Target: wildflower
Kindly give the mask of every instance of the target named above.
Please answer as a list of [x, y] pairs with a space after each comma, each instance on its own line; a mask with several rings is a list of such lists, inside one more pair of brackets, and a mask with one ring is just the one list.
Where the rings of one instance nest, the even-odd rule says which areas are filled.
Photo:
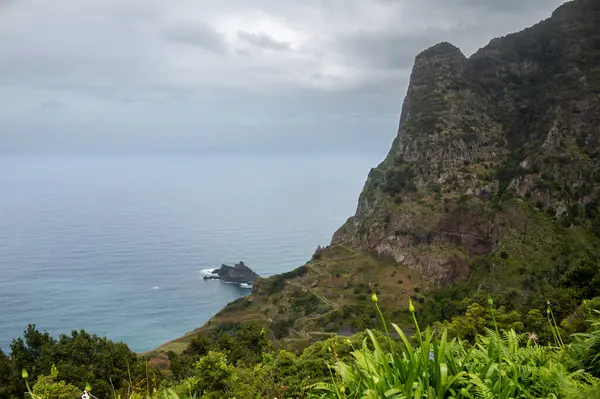
[[27, 371], [24, 367], [22, 370], [22, 377], [23, 379], [27, 379], [29, 376]]
[[538, 338], [537, 334], [533, 332], [532, 333], [528, 333], [528, 339], [533, 342], [537, 342]]
[[372, 296], [372, 302], [374, 303], [378, 303], [378, 299], [376, 293], [373, 293]]
[[429, 360], [434, 360], [434, 353], [435, 352], [431, 351], [429, 353]]
[[409, 311], [412, 313], [416, 312], [415, 311], [415, 309], [413, 303], [412, 304], [412, 299], [409, 299]]

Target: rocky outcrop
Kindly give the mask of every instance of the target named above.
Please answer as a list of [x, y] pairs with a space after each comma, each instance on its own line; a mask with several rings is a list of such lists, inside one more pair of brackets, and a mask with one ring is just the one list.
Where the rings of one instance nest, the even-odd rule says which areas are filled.
[[600, 231], [600, 191], [600, 2], [596, 0], [577, 0], [563, 5], [548, 19], [522, 32], [495, 39], [468, 59], [450, 43], [441, 43], [423, 52], [416, 57], [406, 98], [403, 105], [398, 133], [388, 155], [380, 165], [371, 171], [360, 197], [356, 213], [334, 235], [332, 244], [343, 243], [357, 249], [394, 257], [399, 263], [418, 270], [434, 285], [443, 285], [469, 277], [473, 260], [497, 251], [508, 231], [521, 228], [526, 213], [506, 209], [505, 204], [518, 199], [557, 218], [564, 227], [575, 226]]
[[215, 279], [221, 279], [223, 282], [239, 284], [253, 284], [260, 276], [257, 274], [242, 262], [240, 262], [232, 267], [224, 264], [218, 269], [214, 270], [212, 275], [204, 276], [204, 280]]

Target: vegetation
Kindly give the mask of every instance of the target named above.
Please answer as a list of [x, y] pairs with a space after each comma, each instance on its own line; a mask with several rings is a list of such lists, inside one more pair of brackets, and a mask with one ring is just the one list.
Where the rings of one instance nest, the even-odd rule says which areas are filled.
[[[318, 398], [326, 399], [382, 398], [597, 398], [600, 393], [600, 313], [593, 311], [590, 306], [600, 303], [600, 298], [582, 303], [579, 309], [559, 326], [550, 306], [542, 317], [533, 312], [532, 320], [541, 317], [540, 327], [548, 330], [551, 338], [544, 343], [536, 331], [518, 332], [521, 326], [512, 322], [517, 316], [494, 306], [490, 297], [485, 306], [473, 302], [466, 313], [452, 320], [422, 329], [417, 321], [416, 309], [410, 301], [408, 310], [413, 321], [414, 335], [407, 334], [396, 324], [388, 325], [380, 308], [377, 296], [373, 294], [372, 299], [383, 331], [371, 330], [346, 338], [337, 336], [311, 345], [302, 351], [294, 353], [280, 348], [280, 343], [269, 340], [263, 327], [249, 324], [213, 337], [197, 336], [181, 355], [171, 354], [170, 365], [162, 370], [147, 369], [145, 360], [132, 355], [123, 344], [116, 344], [82, 332], [54, 339], [30, 326], [23, 337], [13, 341], [11, 356], [0, 355], [1, 398], [20, 398], [25, 391], [34, 399], [76, 399], [86, 388], [97, 398], [166, 399], [191, 398]], [[585, 333], [566, 334], [568, 328], [585, 329]], [[459, 338], [456, 329], [460, 325], [468, 333]], [[123, 362], [130, 364], [123, 376], [119, 365]], [[19, 369], [26, 354], [28, 363]], [[64, 346], [57, 350], [62, 340]], [[517, 328], [502, 328], [511, 325]]]
[[[564, 344], [557, 325], [553, 322], [552, 311], [548, 308], [548, 324], [554, 333], [555, 343], [547, 346], [539, 345], [535, 334], [517, 334], [514, 329], [504, 330], [486, 328], [484, 333], [475, 335], [473, 345], [456, 339], [449, 340], [447, 328], [442, 328], [436, 336], [430, 327], [421, 333], [416, 317], [414, 321], [417, 334], [414, 344], [397, 325], [393, 325], [402, 343], [400, 351], [383, 351], [377, 338], [370, 334], [369, 339], [375, 350], [368, 349], [365, 342], [362, 348], [353, 352], [354, 361], [350, 363], [339, 361], [335, 367], [337, 374], [331, 383], [316, 384], [315, 389], [323, 392], [320, 398], [531, 398], [596, 398], [600, 393], [600, 380], [594, 376], [594, 369], [581, 363], [592, 360], [592, 351], [585, 356], [579, 349], [568, 349]], [[576, 343], [575, 347], [588, 349], [599, 333], [600, 329], [596, 328]], [[489, 314], [495, 320], [495, 312], [492, 306]], [[414, 309], [411, 304], [411, 312], [414, 317]], [[599, 354], [596, 347], [595, 357]]]
[[[118, 343], [81, 331], [74, 331], [69, 335], [62, 335], [56, 340], [47, 333], [38, 331], [34, 325], [29, 325], [22, 338], [15, 339], [10, 346], [11, 351], [8, 356], [0, 352], [0, 398], [22, 398], [26, 388], [26, 382], [33, 383], [33, 392], [44, 398], [70, 398], [76, 390], [80, 396], [80, 390], [87, 384], [93, 385], [96, 396], [103, 398], [119, 394], [123, 396], [142, 390], [151, 390], [159, 386], [162, 376], [158, 371], [146, 368], [146, 361], [138, 356], [122, 343]], [[22, 369], [28, 370], [28, 379], [22, 379]]]

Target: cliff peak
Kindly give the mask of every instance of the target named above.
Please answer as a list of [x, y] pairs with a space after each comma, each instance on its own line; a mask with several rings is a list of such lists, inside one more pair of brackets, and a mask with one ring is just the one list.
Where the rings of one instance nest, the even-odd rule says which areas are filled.
[[[428, 92], [436, 87], [440, 88], [444, 87], [453, 86], [458, 82], [462, 81], [465, 70], [467, 59], [457, 47], [447, 42], [442, 42], [431, 47], [416, 56], [411, 76], [411, 83], [410, 85], [408, 99], [414, 98], [415, 92], [421, 92], [415, 96], [420, 98], [422, 93]], [[411, 93], [410, 89], [414, 89]]]
[[417, 55], [417, 59], [425, 58], [438, 57], [451, 57], [466, 58], [460, 49], [452, 44], [448, 42], [442, 42], [428, 48]]
[[596, 0], [573, 0], [575, 1], [570, 1], [563, 4], [554, 11], [551, 18], [556, 19], [560, 19], [578, 17], [583, 16], [590, 12], [600, 12], [600, 1]]
[[591, 243], [600, 236], [600, 99], [597, 94], [600, 90], [600, 0], [576, 0], [560, 7], [551, 18], [523, 31], [497, 39], [467, 59], [457, 47], [445, 42], [425, 50], [416, 57], [396, 139], [386, 160], [371, 172], [360, 197], [356, 213], [334, 236], [332, 244], [344, 243], [354, 249], [392, 257], [401, 264], [417, 270], [434, 285], [444, 285], [469, 276], [471, 263], [482, 257], [510, 267], [504, 259], [513, 259], [512, 263], [553, 264], [544, 259], [555, 247], [526, 260], [522, 253], [507, 253], [499, 261], [493, 254], [509, 240], [523, 240], [522, 247], [534, 232], [523, 230], [522, 225], [536, 226], [532, 210], [545, 211], [560, 228], [575, 226], [588, 230]]

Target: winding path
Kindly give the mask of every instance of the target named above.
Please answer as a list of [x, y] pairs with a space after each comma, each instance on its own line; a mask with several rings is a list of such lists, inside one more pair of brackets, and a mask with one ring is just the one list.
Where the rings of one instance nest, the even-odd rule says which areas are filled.
[[[333, 308], [329, 311], [321, 314], [305, 316], [295, 322], [301, 325], [311, 321], [323, 318], [340, 309], [340, 305], [330, 300], [324, 296], [307, 287], [300, 283], [292, 281], [287, 281], [286, 283], [299, 288], [304, 292], [309, 291], [323, 302]], [[318, 277], [326, 274], [316, 266], [319, 266], [325, 264], [329, 265], [330, 262], [334, 262], [341, 261], [358, 257], [360, 253], [351, 249], [343, 244], [338, 244], [337, 246], [352, 253], [352, 255], [315, 262], [310, 262], [306, 264]], [[291, 327], [289, 331], [303, 338], [285, 338], [284, 341], [292, 341], [302, 339], [311, 339], [313, 334], [314, 335], [335, 336], [337, 334], [320, 331], [308, 332], [304, 330], [300, 331]]]

